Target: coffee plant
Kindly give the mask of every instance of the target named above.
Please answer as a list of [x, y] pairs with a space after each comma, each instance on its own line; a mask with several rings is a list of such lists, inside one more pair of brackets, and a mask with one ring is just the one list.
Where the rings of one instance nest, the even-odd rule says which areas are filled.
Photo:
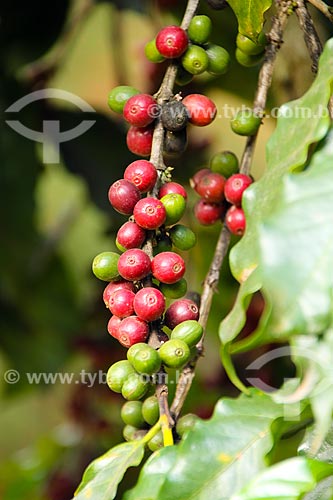
[[[75, 494], [76, 500], [112, 500], [128, 468], [141, 467], [136, 484], [122, 495], [123, 500], [182, 500], [333, 499], [332, 431], [333, 383], [332, 281], [333, 174], [332, 121], [333, 40], [327, 40], [323, 49], [310, 13], [316, 12], [304, 0], [206, 1], [212, 10], [232, 9], [237, 18], [239, 34], [235, 34], [235, 60], [245, 67], [261, 65], [252, 108], [239, 110], [229, 123], [233, 132], [246, 138], [244, 153], [239, 162], [233, 151], [216, 152], [208, 165], [200, 167], [190, 180], [192, 194], [174, 179], [173, 159], [186, 154], [188, 127], [208, 127], [220, 113], [212, 99], [191, 91], [190, 83], [201, 74], [221, 75], [229, 71], [231, 56], [225, 48], [212, 42], [213, 24], [209, 16], [201, 14], [199, 0], [188, 0], [181, 24], [163, 26], [143, 49], [148, 60], [166, 67], [161, 87], [152, 95], [123, 84], [111, 90], [107, 104], [128, 125], [127, 148], [139, 158], [125, 167], [122, 177], [111, 184], [107, 195], [112, 208], [125, 218], [115, 238], [118, 252], [102, 249], [91, 264], [96, 277], [107, 283], [102, 297], [111, 317], [106, 330], [127, 349], [126, 357], [111, 365], [106, 377], [110, 390], [122, 395], [123, 442], [90, 463]], [[229, 314], [221, 320], [218, 334], [221, 341], [220, 358], [227, 375], [242, 394], [236, 398], [224, 397], [217, 401], [212, 418], [206, 420], [182, 412], [199, 360], [205, 364], [205, 330], [221, 268], [227, 255], [233, 275], [239, 282], [239, 292]], [[265, 121], [266, 104], [276, 59], [289, 18], [298, 20], [312, 61], [313, 83], [301, 98], [280, 106], [276, 129], [267, 142], [267, 169], [258, 181], [251, 176], [253, 154], [261, 124]], [[193, 195], [196, 199], [194, 213], [199, 224], [221, 226], [213, 259], [199, 295], [187, 289], [187, 254], [196, 245], [197, 235], [181, 220]], [[258, 378], [265, 363], [278, 357], [290, 356], [296, 368], [296, 376], [286, 381], [280, 389], [272, 392], [270, 386], [239, 377], [233, 356], [260, 348], [262, 354], [249, 365]], [[265, 304], [258, 325], [247, 335], [241, 335], [252, 297], [260, 290]], [[332, 10], [320, 0], [309, 0], [312, 5], [332, 20]], [[175, 373], [177, 386], [173, 395], [169, 383]], [[286, 440], [293, 438], [293, 446], [285, 447]], [[233, 248], [227, 254], [232, 235]]]

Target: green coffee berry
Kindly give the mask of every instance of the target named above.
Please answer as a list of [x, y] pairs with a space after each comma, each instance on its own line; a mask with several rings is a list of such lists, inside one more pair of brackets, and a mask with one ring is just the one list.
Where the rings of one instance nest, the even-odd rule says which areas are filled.
[[125, 105], [129, 98], [140, 93], [140, 91], [130, 86], [117, 86], [109, 93], [108, 100], [108, 104], [111, 109], [115, 112], [120, 114], [123, 113], [123, 109]]
[[177, 71], [176, 80], [175, 80], [177, 85], [182, 86], [188, 85], [193, 79], [193, 74], [192, 74], [187, 71], [181, 66], [179, 66]]
[[169, 232], [171, 240], [174, 246], [180, 250], [188, 250], [194, 247], [196, 243], [196, 236], [194, 232], [189, 228], [181, 224], [177, 224], [171, 228]]
[[148, 389], [150, 383], [148, 378], [141, 375], [137, 373], [132, 373], [127, 377], [122, 386], [122, 394], [124, 398], [130, 401], [138, 400], [142, 398], [146, 393]]
[[171, 335], [171, 339], [179, 339], [185, 342], [189, 347], [193, 347], [198, 343], [201, 338], [203, 334], [203, 329], [201, 325], [197, 321], [193, 320], [187, 320], [178, 324], [172, 331]]
[[203, 73], [208, 67], [209, 63], [209, 59], [207, 54], [205, 50], [197, 45], [191, 45], [182, 57], [181, 61], [184, 68], [187, 72], [196, 75]]
[[145, 422], [142, 413], [142, 402], [138, 401], [128, 401], [121, 407], [121, 417], [124, 423], [135, 427], [140, 428], [144, 425]]
[[95, 257], [92, 264], [92, 271], [96, 277], [103, 281], [113, 281], [119, 279], [118, 266], [118, 262], [120, 255], [114, 252], [102, 252]]
[[142, 415], [144, 419], [148, 424], [152, 426], [156, 424], [159, 418], [159, 406], [157, 397], [154, 395], [145, 399], [142, 405]]
[[[161, 360], [158, 353], [155, 349], [148, 345], [144, 343], [139, 343], [132, 346], [128, 351], [128, 359], [130, 359], [133, 366], [138, 373], [147, 374], [152, 374], [157, 372], [160, 368], [161, 364]], [[130, 352], [134, 347], [134, 354]]]
[[168, 226], [174, 224], [180, 220], [184, 213], [186, 208], [186, 202], [185, 198], [181, 195], [176, 193], [170, 193], [163, 196], [160, 200], [164, 206], [166, 211], [166, 216], [165, 225]]
[[156, 46], [156, 39], [154, 39], [150, 41], [145, 45], [145, 54], [148, 60], [154, 63], [160, 63], [162, 62], [166, 59], [161, 55]]
[[159, 352], [160, 357], [164, 365], [171, 368], [180, 368], [186, 364], [190, 357], [190, 350], [188, 346], [184, 341], [177, 339], [173, 339], [166, 342], [160, 347]]
[[205, 49], [209, 59], [209, 62], [207, 70], [210, 73], [214, 75], [220, 75], [226, 73], [229, 67], [230, 63], [230, 56], [227, 50], [222, 47], [218, 45], [213, 44], [209, 44]]
[[112, 364], [107, 373], [107, 383], [111, 390], [121, 394], [123, 385], [128, 376], [135, 373], [134, 369], [130, 362], [126, 360], [122, 360]]
[[236, 40], [236, 44], [239, 49], [244, 53], [251, 56], [261, 54], [265, 49], [267, 41], [266, 35], [262, 31], [258, 38], [257, 44], [247, 37], [239, 33], [238, 34]]
[[177, 434], [181, 437], [183, 437], [185, 433], [192, 429], [194, 425], [199, 419], [197, 415], [190, 413], [183, 416], [177, 421], [176, 428]]
[[256, 65], [259, 64], [263, 57], [263, 55], [261, 54], [252, 56], [246, 54], [238, 48], [237, 47], [235, 54], [236, 59], [238, 63], [245, 67], [251, 67]]
[[185, 279], [186, 278], [180, 278], [182, 279], [173, 284], [168, 284], [160, 283], [159, 287], [160, 291], [164, 294], [165, 297], [172, 299], [177, 299], [182, 297], [186, 294], [187, 290], [187, 283]]
[[162, 431], [159, 431], [148, 443], [148, 448], [153, 452], [154, 452], [160, 449], [164, 446], [163, 440], [163, 436]]
[[210, 169], [214, 172], [219, 173], [227, 178], [234, 174], [238, 172], [239, 168], [239, 164], [238, 160], [236, 156], [233, 152], [227, 151], [224, 151], [217, 153], [211, 158], [210, 163]]
[[206, 43], [209, 39], [211, 35], [212, 29], [212, 21], [208, 16], [204, 15], [198, 15], [194, 16], [190, 23], [188, 30], [188, 34], [189, 38], [193, 43], [201, 45]]
[[255, 135], [261, 123], [261, 118], [255, 114], [252, 110], [248, 109], [244, 109], [239, 111], [231, 121], [230, 124], [233, 131], [239, 135], [246, 136], [250, 136]]

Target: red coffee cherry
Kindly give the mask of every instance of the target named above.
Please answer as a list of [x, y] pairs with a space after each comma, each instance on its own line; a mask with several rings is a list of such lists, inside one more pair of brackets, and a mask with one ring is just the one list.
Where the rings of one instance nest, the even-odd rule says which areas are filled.
[[170, 306], [166, 311], [164, 320], [166, 325], [171, 329], [175, 328], [179, 324], [185, 321], [190, 320], [198, 320], [199, 316], [199, 308], [195, 302], [189, 299], [179, 299], [174, 302]]
[[207, 201], [215, 203], [221, 202], [224, 198], [224, 192], [226, 180], [222, 175], [218, 173], [211, 172], [202, 177], [199, 181], [195, 188], [196, 192], [203, 198]]
[[113, 292], [109, 300], [109, 308], [112, 314], [120, 318], [124, 318], [130, 316], [134, 314], [134, 305], [135, 292], [128, 290], [124, 289], [122, 290], [118, 290]]
[[157, 178], [157, 171], [154, 165], [150, 162], [146, 160], [137, 160], [128, 165], [124, 172], [124, 178], [129, 181], [133, 183], [139, 190], [142, 193], [152, 190], [156, 182]]
[[126, 289], [127, 290], [134, 291], [134, 286], [132, 282], [123, 280], [122, 281], [112, 282], [109, 283], [104, 290], [103, 295], [103, 300], [107, 308], [109, 304], [109, 300], [111, 296], [115, 291], [120, 290]]
[[235, 205], [240, 206], [241, 205], [243, 193], [253, 181], [250, 176], [243, 174], [235, 174], [230, 177], [226, 180], [224, 191], [226, 199], [231, 203]]
[[129, 347], [137, 343], [141, 342], [145, 342], [149, 333], [149, 328], [148, 323], [136, 316], [130, 316], [122, 320], [118, 328], [118, 339], [121, 344], [125, 347]]
[[129, 249], [141, 247], [146, 237], [146, 233], [144, 229], [134, 222], [128, 221], [121, 226], [118, 231], [116, 240], [120, 245], [126, 249]]
[[194, 214], [199, 223], [203, 225], [211, 225], [215, 223], [220, 220], [223, 216], [225, 212], [225, 205], [222, 203], [219, 204], [215, 203], [211, 203], [201, 199], [195, 204], [194, 209]]
[[113, 337], [117, 339], [118, 339], [118, 332], [119, 326], [122, 320], [123, 319], [116, 317], [118, 316], [112, 316], [109, 321], [107, 327], [109, 334]]
[[201, 179], [206, 175], [212, 172], [211, 171], [211, 170], [207, 168], [203, 168], [205, 169], [200, 169], [200, 170], [196, 172], [190, 180], [190, 186], [194, 189], [196, 189], [196, 187]]
[[188, 38], [187, 34], [181, 27], [172, 25], [164, 28], [159, 32], [156, 38], [156, 46], [161, 55], [162, 55], [166, 58], [178, 58], [184, 53], [187, 48], [188, 44]]
[[151, 95], [147, 94], [137, 94], [128, 99], [124, 107], [123, 114], [124, 118], [132, 125], [138, 127], [145, 127], [152, 123], [156, 117], [158, 112], [158, 106], [155, 100]]
[[132, 183], [124, 179], [120, 179], [115, 182], [111, 185], [109, 189], [108, 196], [110, 202], [114, 209], [120, 213], [126, 215], [132, 215], [134, 207], [141, 197], [140, 192], [136, 186]]
[[155, 288], [151, 287], [145, 287], [138, 291], [135, 296], [134, 303], [134, 310], [137, 316], [144, 320], [148, 322], [157, 320], [163, 313], [165, 308], [165, 300], [164, 296], [161, 291]]
[[185, 263], [183, 259], [179, 255], [174, 252], [161, 252], [153, 258], [151, 263], [153, 276], [157, 279], [163, 283], [170, 284], [175, 283], [180, 280], [183, 276], [185, 272]]
[[246, 225], [245, 215], [243, 209], [234, 205], [228, 209], [225, 219], [226, 225], [231, 233], [239, 236], [243, 235], [245, 231]]
[[132, 126], [128, 129], [126, 140], [128, 149], [133, 153], [140, 156], [149, 156], [151, 151], [154, 128], [150, 126], [146, 127], [136, 127]]
[[166, 218], [166, 209], [161, 201], [153, 197], [147, 197], [142, 199], [135, 205], [133, 213], [136, 223], [143, 228], [151, 230], [157, 229], [159, 227], [165, 222]]
[[182, 195], [186, 200], [187, 198], [187, 193], [184, 187], [180, 184], [176, 182], [170, 181], [172, 182], [167, 182], [161, 186], [160, 191], [159, 189], [158, 197], [161, 198], [166, 195], [169, 194], [178, 194]]
[[137, 249], [129, 249], [122, 254], [119, 259], [118, 264], [118, 270], [120, 275], [125, 279], [129, 281], [135, 281], [140, 280], [147, 276], [151, 271], [151, 262], [149, 257], [143, 250]]
[[216, 107], [213, 101], [207, 97], [201, 94], [190, 94], [184, 98], [182, 102], [186, 107], [188, 111], [189, 115], [189, 122], [197, 126], [205, 126], [210, 124], [215, 118], [217, 111]]

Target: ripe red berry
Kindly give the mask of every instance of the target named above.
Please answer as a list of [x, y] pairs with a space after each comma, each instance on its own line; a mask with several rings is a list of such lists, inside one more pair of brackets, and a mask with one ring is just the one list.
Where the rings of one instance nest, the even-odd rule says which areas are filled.
[[216, 107], [213, 101], [207, 97], [201, 94], [190, 94], [184, 98], [182, 102], [186, 107], [188, 111], [189, 115], [189, 122], [197, 126], [205, 126], [210, 124], [214, 119], [216, 115], [217, 111]]
[[148, 323], [136, 316], [130, 316], [122, 320], [118, 328], [118, 339], [121, 344], [125, 347], [129, 347], [137, 343], [145, 341], [149, 333], [149, 328]]
[[201, 198], [194, 206], [194, 214], [199, 223], [203, 225], [211, 225], [215, 223], [221, 219], [225, 212], [225, 205], [222, 203], [216, 204], [218, 203], [212, 203], [208, 202]]
[[126, 249], [141, 247], [146, 237], [146, 233], [144, 229], [136, 224], [135, 222], [128, 221], [121, 226], [118, 231], [116, 240], [120, 245]]
[[137, 316], [144, 320], [149, 322], [156, 320], [163, 314], [165, 307], [165, 300], [164, 296], [161, 291], [155, 288], [151, 287], [145, 287], [138, 291], [135, 296], [134, 303], [134, 309]]
[[165, 324], [171, 329], [175, 328], [179, 324], [185, 321], [190, 320], [198, 320], [199, 316], [199, 309], [196, 303], [189, 299], [180, 299], [173, 302], [167, 310], [165, 314]]
[[151, 271], [151, 262], [149, 257], [143, 250], [137, 249], [129, 249], [122, 254], [119, 259], [118, 264], [118, 270], [120, 275], [125, 279], [131, 281], [135, 281], [140, 280], [147, 276]]
[[132, 215], [134, 207], [141, 197], [140, 192], [136, 186], [132, 183], [124, 179], [120, 179], [115, 182], [111, 185], [109, 189], [108, 196], [110, 202], [114, 209], [120, 213], [126, 215]]
[[107, 327], [108, 331], [110, 334], [112, 336], [117, 339], [118, 339], [118, 332], [119, 326], [122, 320], [118, 317], [116, 316], [112, 316], [109, 321]]
[[180, 280], [183, 276], [185, 272], [185, 263], [183, 259], [179, 255], [174, 252], [161, 252], [153, 258], [151, 263], [153, 276], [157, 279], [163, 283], [170, 284], [175, 283]]
[[157, 229], [159, 227], [165, 222], [166, 218], [166, 209], [161, 201], [153, 197], [147, 197], [142, 199], [135, 205], [133, 213], [136, 223], [143, 228], [151, 230]]
[[229, 208], [226, 214], [225, 221], [228, 228], [231, 233], [240, 236], [244, 233], [246, 225], [245, 215], [243, 209], [234, 205]]
[[145, 127], [154, 121], [157, 115], [158, 111], [158, 106], [155, 100], [151, 95], [147, 94], [138, 94], [131, 97], [126, 103], [124, 107], [123, 114], [125, 119], [132, 125], [139, 127]]
[[118, 290], [112, 293], [109, 300], [109, 308], [112, 314], [120, 318], [124, 318], [133, 314], [134, 310], [133, 302], [134, 304], [135, 292], [128, 290], [124, 289], [122, 290]]
[[168, 194], [178, 194], [182, 195], [186, 200], [187, 198], [187, 193], [184, 187], [180, 184], [176, 182], [165, 182], [167, 183], [163, 184], [159, 191], [158, 195], [159, 199]]
[[243, 193], [253, 181], [250, 176], [243, 174], [235, 174], [227, 179], [224, 190], [225, 196], [228, 201], [233, 204], [239, 206], [241, 205]]
[[154, 165], [150, 162], [146, 160], [137, 160], [128, 165], [124, 172], [124, 178], [129, 181], [133, 183], [140, 191], [142, 193], [152, 190], [156, 182], [157, 178], [157, 171]]
[[198, 183], [195, 189], [198, 194], [207, 201], [215, 203], [221, 202], [224, 198], [224, 191], [226, 180], [222, 175], [218, 173], [211, 172], [202, 177]]
[[188, 46], [188, 38], [187, 34], [181, 27], [172, 25], [164, 28], [159, 32], [156, 38], [156, 46], [161, 55], [162, 55], [166, 58], [178, 58], [184, 53]]
[[140, 156], [149, 156], [151, 151], [154, 128], [150, 126], [146, 127], [139, 127], [131, 126], [128, 131], [126, 139], [128, 148], [131, 152]]
[[212, 172], [211, 171], [211, 170], [207, 168], [203, 168], [205, 169], [200, 169], [200, 170], [196, 172], [190, 180], [190, 186], [194, 189], [196, 189], [196, 187], [201, 179], [206, 175]]
[[106, 306], [108, 307], [109, 305], [109, 301], [110, 297], [115, 291], [120, 290], [126, 289], [127, 290], [134, 291], [134, 286], [132, 282], [123, 280], [122, 281], [114, 282], [110, 282], [106, 287], [104, 290], [103, 295], [103, 300]]

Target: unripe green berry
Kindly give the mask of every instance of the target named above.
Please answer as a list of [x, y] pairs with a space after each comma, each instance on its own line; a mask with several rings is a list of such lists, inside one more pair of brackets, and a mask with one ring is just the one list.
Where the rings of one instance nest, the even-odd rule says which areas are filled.
[[156, 243], [156, 244], [153, 248], [153, 252], [154, 256], [161, 252], [170, 251], [172, 250], [172, 242], [168, 235], [163, 235], [162, 237], [158, 237]]
[[176, 80], [176, 84], [180, 86], [184, 86], [189, 84], [193, 79], [193, 74], [190, 73], [183, 68], [183, 66], [179, 66], [177, 71]]
[[203, 334], [203, 327], [195, 320], [186, 320], [176, 326], [172, 331], [170, 339], [179, 339], [185, 342], [189, 347], [193, 347], [198, 343], [201, 338]]
[[259, 64], [263, 57], [263, 54], [256, 55], [252, 56], [246, 54], [238, 48], [237, 47], [235, 54], [236, 59], [238, 63], [245, 67], [251, 67], [256, 65]]
[[222, 47], [218, 45], [213, 44], [209, 44], [205, 49], [209, 59], [209, 62], [207, 70], [210, 73], [214, 75], [220, 75], [226, 73], [229, 67], [230, 63], [230, 56], [227, 50]]
[[[148, 345], [144, 343], [138, 343], [129, 348], [127, 355], [136, 371], [143, 374], [152, 374], [157, 372], [160, 368], [161, 364], [161, 360], [158, 353], [155, 349]], [[134, 354], [131, 353], [134, 352]]]
[[236, 45], [244, 54], [252, 56], [260, 54], [265, 50], [265, 46], [267, 42], [266, 35], [262, 32], [260, 32], [257, 44], [247, 37], [239, 33], [238, 34], [236, 40]]
[[177, 224], [171, 228], [169, 232], [171, 240], [174, 246], [180, 250], [188, 250], [194, 247], [196, 243], [196, 236], [194, 232], [189, 228], [181, 224]]
[[134, 369], [130, 362], [126, 360], [122, 360], [112, 364], [107, 373], [107, 383], [111, 390], [118, 393], [121, 393], [123, 385], [128, 376], [135, 373]]
[[185, 279], [186, 278], [181, 278], [177, 283], [171, 284], [160, 283], [159, 288], [161, 292], [165, 295], [165, 297], [172, 299], [177, 299], [182, 297], [186, 294], [187, 290], [187, 283]]
[[117, 113], [122, 114], [125, 105], [129, 98], [140, 93], [140, 91], [130, 86], [117, 86], [109, 93], [108, 100], [108, 104], [111, 109], [112, 110]]
[[148, 377], [144, 377], [144, 376], [137, 373], [131, 373], [126, 379], [123, 384], [122, 389], [122, 394], [124, 398], [130, 401], [137, 400], [141, 399], [146, 393], [148, 389], [149, 385], [149, 381]]
[[120, 255], [114, 252], [102, 252], [95, 257], [92, 264], [92, 270], [95, 276], [101, 280], [106, 281], [113, 281], [119, 279], [118, 262]]
[[174, 224], [180, 220], [184, 213], [186, 208], [186, 200], [182, 195], [174, 193], [169, 193], [161, 198], [160, 202], [161, 201], [165, 208], [167, 216], [166, 215], [165, 225], [168, 226]]
[[212, 21], [208, 16], [204, 15], [198, 15], [194, 16], [190, 23], [188, 30], [188, 34], [189, 38], [193, 43], [201, 45], [206, 43], [209, 39], [211, 35], [212, 29]]
[[219, 173], [227, 178], [234, 174], [238, 172], [239, 168], [239, 164], [238, 160], [236, 156], [233, 152], [229, 151], [224, 151], [217, 153], [211, 158], [210, 163], [210, 169], [214, 172]]
[[190, 357], [190, 350], [188, 346], [184, 341], [177, 339], [173, 339], [166, 342], [160, 347], [159, 351], [160, 357], [164, 365], [171, 368], [180, 368], [186, 364]]
[[139, 428], [143, 426], [145, 422], [142, 413], [142, 402], [138, 401], [128, 401], [121, 407], [121, 417], [124, 423], [135, 427]]
[[159, 406], [157, 397], [154, 395], [145, 399], [142, 406], [142, 414], [145, 421], [147, 423], [152, 426], [156, 424], [159, 418]]
[[154, 63], [160, 63], [162, 62], [166, 59], [161, 55], [156, 46], [156, 39], [154, 39], [150, 41], [145, 45], [145, 54], [148, 60]]
[[160, 449], [164, 446], [163, 440], [163, 436], [162, 431], [159, 431], [148, 443], [148, 448], [153, 452], [154, 452]]
[[255, 114], [252, 110], [248, 109], [246, 110], [240, 110], [231, 121], [230, 124], [233, 131], [239, 135], [246, 136], [250, 136], [255, 135], [261, 123], [261, 118]]
[[183, 437], [188, 431], [192, 429], [195, 424], [199, 419], [197, 415], [190, 413], [183, 416], [177, 421], [176, 428], [177, 434], [181, 437]]
[[128, 441], [139, 440], [143, 438], [147, 432], [146, 430], [142, 430], [137, 428], [134, 426], [130, 425], [126, 425], [123, 429], [123, 436], [126, 441]]
[[209, 63], [209, 59], [207, 54], [205, 50], [201, 47], [197, 45], [191, 45], [182, 57], [181, 61], [183, 66], [186, 71], [194, 75], [200, 74], [207, 70]]

